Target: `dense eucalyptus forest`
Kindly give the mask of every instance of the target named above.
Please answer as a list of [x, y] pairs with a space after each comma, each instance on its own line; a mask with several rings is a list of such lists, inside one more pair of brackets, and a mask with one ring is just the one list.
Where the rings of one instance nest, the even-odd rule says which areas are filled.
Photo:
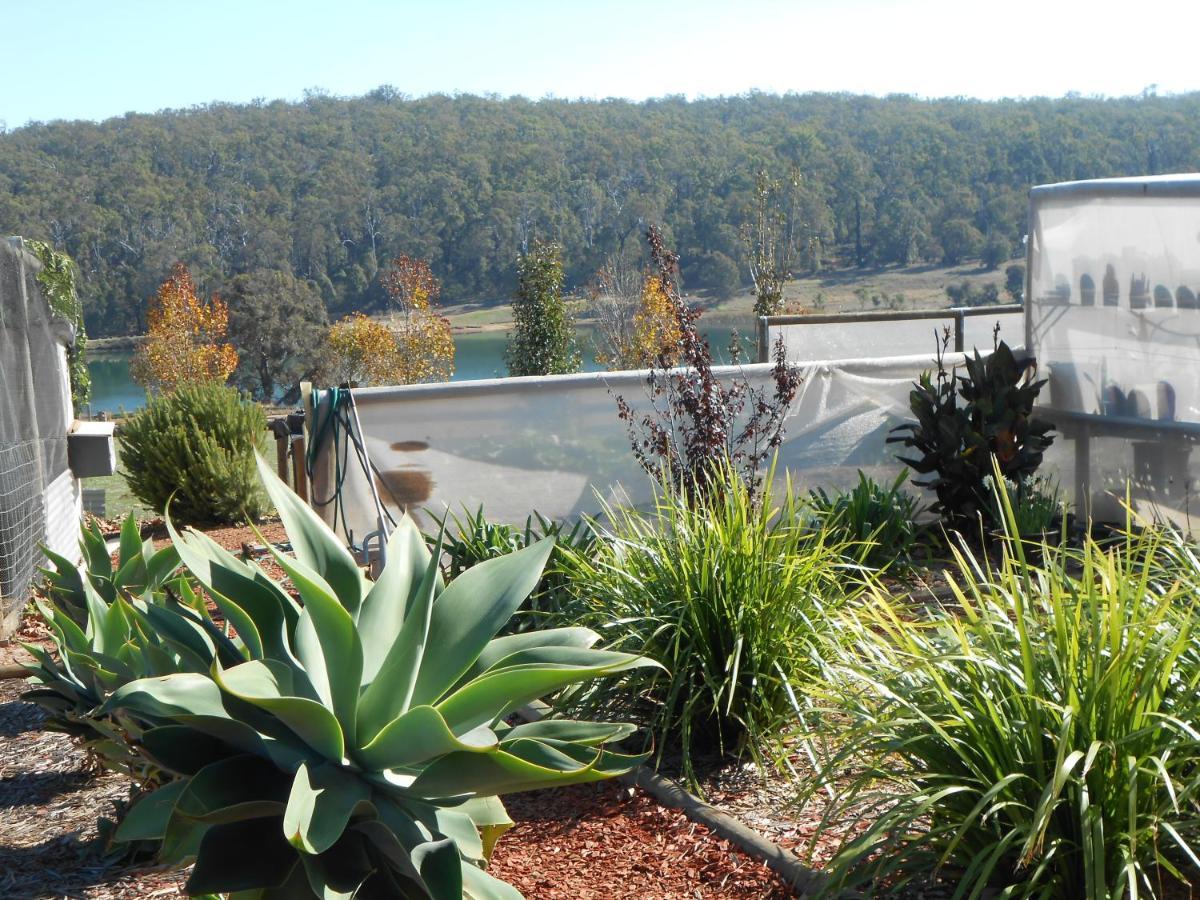
[[72, 254], [81, 267], [88, 329], [95, 335], [135, 333], [143, 327], [146, 302], [177, 260], [187, 264], [202, 288], [213, 289], [237, 274], [279, 269], [314, 283], [331, 317], [384, 305], [379, 269], [400, 252], [430, 259], [447, 303], [511, 297], [517, 254], [537, 238], [563, 244], [569, 287], [578, 287], [613, 254], [637, 254], [646, 224], [659, 223], [681, 256], [686, 287], [731, 293], [748, 278], [744, 229], [755, 208], [756, 173], [763, 169], [782, 181], [799, 174], [785, 209], [803, 248], [799, 266], [873, 266], [988, 256], [1001, 259], [1020, 245], [1029, 186], [1055, 180], [1200, 170], [1200, 94], [1106, 100], [1075, 98], [993, 102], [817, 94], [635, 102], [444, 96], [411, 99], [386, 86], [353, 100], [309, 92], [303, 101], [223, 104], [92, 122], [35, 123], [0, 134], [0, 231], [44, 239]]

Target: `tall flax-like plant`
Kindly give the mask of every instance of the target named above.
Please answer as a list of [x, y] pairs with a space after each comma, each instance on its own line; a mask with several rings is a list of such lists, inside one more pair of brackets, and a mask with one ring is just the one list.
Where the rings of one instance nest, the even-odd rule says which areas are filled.
[[683, 489], [664, 489], [650, 514], [627, 508], [605, 510], [606, 526], [595, 524], [601, 539], [588, 550], [566, 549], [560, 566], [574, 590], [574, 599], [562, 614], [566, 621], [594, 627], [616, 648], [649, 656], [665, 668], [626, 672], [620, 689], [579, 692], [571, 699], [589, 713], [640, 717], [656, 741], [659, 761], [678, 752], [685, 777], [694, 781], [696, 762], [702, 755], [770, 752], [794, 714], [789, 688], [798, 691], [816, 669], [815, 654], [833, 626], [832, 612], [859, 592], [857, 567], [847, 562], [851, 547], [805, 527], [790, 484], [777, 494], [769, 472], [758, 496], [730, 462], [713, 472], [708, 481], [720, 488], [691, 499]]
[[[1161, 577], [1160, 534], [1149, 531], [1107, 550], [1089, 542], [1080, 552], [1042, 544], [1040, 566], [1027, 561], [1022, 541], [1009, 538], [996, 567], [959, 550], [951, 582], [959, 608], [927, 617], [880, 592], [844, 625], [849, 639], [836, 648], [830, 666], [837, 718], [850, 721], [805, 796], [830, 787], [836, 795], [814, 840], [848, 816], [870, 824], [846, 840], [827, 868], [831, 890], [862, 889], [875, 893], [939, 877], [959, 897], [1072, 898], [1162, 897], [1172, 882], [1190, 882], [1197, 874], [1200, 704], [1195, 592]], [[1013, 510], [1002, 494], [1010, 534], [1016, 530]]]

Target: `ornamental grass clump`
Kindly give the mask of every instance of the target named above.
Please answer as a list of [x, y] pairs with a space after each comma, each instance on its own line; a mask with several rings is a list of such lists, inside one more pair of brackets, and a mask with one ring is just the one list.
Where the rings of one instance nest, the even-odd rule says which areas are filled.
[[859, 482], [853, 489], [829, 494], [821, 488], [810, 491], [806, 505], [808, 513], [817, 527], [836, 537], [850, 542], [859, 554], [866, 547], [865, 561], [877, 567], [886, 567], [908, 556], [917, 544], [919, 528], [915, 520], [918, 513], [918, 500], [902, 489], [908, 473], [902, 471], [890, 485], [880, 484], [859, 470]]
[[[579, 682], [655, 664], [632, 654], [591, 649], [599, 635], [580, 626], [495, 637], [537, 583], [554, 543], [549, 539], [475, 566], [448, 584], [412, 520], [402, 519], [387, 544], [386, 564], [375, 582], [369, 579], [330, 529], [258, 459], [259, 473], [286, 527], [295, 556], [273, 555], [300, 595], [298, 601], [259, 568], [228, 553], [203, 534], [168, 529], [185, 570], [200, 584], [232, 630], [214, 633], [182, 616], [169, 640], [197, 646], [177, 671], [129, 681], [116, 688], [96, 712], [131, 717], [141, 723], [136, 748], [171, 780], [136, 803], [117, 829], [116, 840], [155, 842], [163, 864], [195, 863], [185, 886], [191, 895], [226, 893], [235, 898], [515, 898], [519, 892], [484, 871], [496, 841], [511, 824], [498, 794], [595, 781], [626, 771], [642, 759], [608, 749], [634, 732], [632, 725], [551, 719], [514, 725], [505, 718], [525, 703]], [[136, 629], [127, 637], [114, 631], [119, 647], [102, 646], [104, 653], [138, 656], [148, 637]], [[108, 642], [108, 625], [89, 629], [87, 638]], [[111, 608], [118, 620], [128, 604], [120, 597]]]
[[1197, 851], [1200, 780], [1200, 663], [1195, 625], [1198, 597], [1195, 587], [1165, 576], [1158, 544], [1178, 539], [1150, 529], [1106, 549], [1089, 540], [1080, 550], [1041, 543], [1038, 566], [1028, 560], [1006, 495], [1001, 496], [1008, 532], [995, 565], [959, 549], [950, 579], [956, 605], [932, 614], [878, 591], [842, 623], [847, 635], [828, 659], [830, 752], [803, 796], [826, 803], [825, 790], [834, 794], [813, 843], [850, 820], [865, 823], [845, 840], [826, 868], [831, 891], [862, 890], [868, 895], [939, 881], [952, 897], [1078, 898], [1163, 897], [1200, 876]]
[[796, 716], [790, 692], [802, 693], [825, 640], [835, 640], [832, 612], [853, 600], [868, 575], [849, 560], [851, 547], [805, 527], [789, 484], [777, 495], [769, 472], [756, 494], [731, 463], [714, 472], [708, 482], [721, 488], [690, 498], [682, 488], [664, 490], [649, 513], [627, 508], [605, 509], [606, 524], [594, 524], [600, 538], [589, 552], [565, 552], [562, 566], [574, 594], [563, 619], [596, 628], [613, 648], [642, 654], [662, 664], [663, 668], [629, 671], [618, 682], [575, 692], [563, 701], [594, 715], [633, 716], [645, 723], [656, 744], [658, 764], [669, 757], [693, 784], [700, 759], [749, 753], [760, 759], [771, 755]]

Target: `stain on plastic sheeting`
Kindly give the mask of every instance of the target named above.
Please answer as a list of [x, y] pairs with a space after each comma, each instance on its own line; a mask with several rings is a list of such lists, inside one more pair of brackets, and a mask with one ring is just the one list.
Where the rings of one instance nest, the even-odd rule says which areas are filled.
[[387, 502], [394, 502], [406, 508], [410, 508], [428, 502], [432, 494], [435, 484], [431, 472], [420, 469], [394, 469], [377, 473], [376, 482], [381, 494], [381, 499]]
[[405, 440], [403, 441], [397, 441], [390, 444], [390, 449], [394, 451], [405, 452], [418, 452], [428, 450], [430, 445], [427, 442], [418, 440]]

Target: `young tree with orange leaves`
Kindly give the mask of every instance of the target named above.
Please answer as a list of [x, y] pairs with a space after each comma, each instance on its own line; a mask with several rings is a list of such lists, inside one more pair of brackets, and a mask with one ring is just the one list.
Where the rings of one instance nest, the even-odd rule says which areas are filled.
[[661, 364], [674, 365], [679, 358], [681, 332], [672, 302], [663, 287], [661, 279], [647, 271], [642, 276], [639, 296], [632, 302], [626, 302], [618, 312], [624, 322], [609, 322], [609, 327], [601, 327], [607, 346], [597, 349], [597, 360], [608, 368], [616, 370], [646, 368]]
[[323, 377], [329, 384], [359, 386], [394, 383], [395, 371], [398, 363], [399, 349], [395, 334], [386, 325], [367, 316], [359, 311], [345, 317], [330, 327], [326, 338], [322, 370]]
[[382, 281], [392, 307], [400, 315], [394, 329], [397, 353], [390, 383], [406, 384], [449, 380], [454, 370], [454, 345], [451, 327], [448, 320], [435, 311], [440, 294], [440, 283], [432, 272], [428, 261], [402, 254], [393, 260]]
[[208, 381], [225, 382], [237, 367], [238, 355], [234, 347], [225, 341], [228, 324], [228, 310], [226, 304], [214, 295], [207, 304], [200, 299], [188, 269], [181, 263], [176, 263], [169, 278], [160, 286], [148, 314], [148, 332], [130, 364], [133, 379], [150, 390], [168, 394], [180, 386]]

